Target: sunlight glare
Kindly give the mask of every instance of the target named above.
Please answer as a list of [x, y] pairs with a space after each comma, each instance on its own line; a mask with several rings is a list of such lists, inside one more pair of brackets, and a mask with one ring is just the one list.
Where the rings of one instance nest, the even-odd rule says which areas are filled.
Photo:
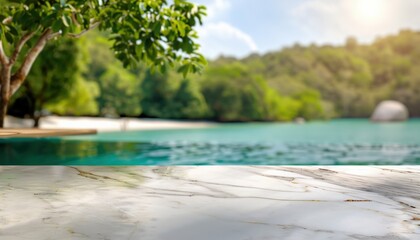
[[385, 7], [386, 1], [382, 0], [358, 0], [354, 2], [356, 3], [355, 7], [355, 13], [356, 17], [360, 19], [362, 21], [369, 24], [376, 23], [382, 20], [385, 16]]

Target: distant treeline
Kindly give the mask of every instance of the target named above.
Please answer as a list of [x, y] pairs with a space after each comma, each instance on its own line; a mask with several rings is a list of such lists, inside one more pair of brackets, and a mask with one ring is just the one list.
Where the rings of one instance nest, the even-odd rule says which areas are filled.
[[104, 37], [98, 34], [92, 34], [79, 42], [55, 45], [50, 45], [37, 62], [27, 82], [15, 99], [10, 113], [20, 116], [39, 116], [39, 112], [44, 109], [57, 114], [68, 115], [135, 116], [183, 119], [207, 119], [221, 121], [289, 121], [299, 117], [307, 119], [325, 119], [337, 117], [369, 117], [377, 103], [386, 99], [392, 99], [400, 101], [408, 107], [411, 116], [420, 116], [420, 32], [405, 30], [397, 35], [381, 38], [369, 45], [359, 44], [355, 38], [348, 38], [344, 46], [303, 46], [297, 45], [263, 55], [254, 54], [243, 59], [221, 57], [210, 63], [201, 75], [191, 75], [186, 78], [172, 70], [163, 74], [141, 67], [126, 69], [115, 59], [109, 49], [111, 43], [107, 42]]

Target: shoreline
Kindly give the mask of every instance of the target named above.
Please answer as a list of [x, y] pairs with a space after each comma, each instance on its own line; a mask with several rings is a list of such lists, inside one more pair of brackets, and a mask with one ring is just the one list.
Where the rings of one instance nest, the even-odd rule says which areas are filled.
[[[205, 128], [218, 126], [226, 124], [273, 124], [280, 123], [285, 124], [302, 125], [314, 123], [327, 123], [333, 121], [362, 120], [369, 121], [369, 118], [340, 118], [325, 120], [316, 120], [304, 122], [223, 122], [200, 120], [178, 120], [170, 119], [148, 118], [137, 118], [129, 117], [117, 118], [91, 117], [57, 116], [49, 116], [41, 118], [40, 122], [40, 129], [55, 129], [72, 130], [76, 129], [89, 130], [95, 129], [99, 132], [112, 132], [127, 131], [150, 130], [181, 129]], [[7, 116], [5, 120], [5, 128], [18, 128], [20, 129], [33, 128], [33, 119], [25, 119]], [[370, 122], [375, 125], [386, 124], [392, 124], [405, 123], [413, 121], [420, 121], [420, 118], [410, 118], [406, 121], [400, 122]]]
[[[51, 116], [43, 117], [40, 121], [40, 129], [95, 129], [99, 132], [135, 131], [136, 130], [153, 130], [176, 129], [180, 129], [203, 128], [215, 126], [219, 124], [215, 122], [197, 121], [172, 120], [160, 119], [150, 119], [128, 118], [112, 118], [90, 117], [73, 117]], [[32, 128], [33, 120], [31, 119], [23, 119], [7, 116], [5, 123], [5, 128]]]

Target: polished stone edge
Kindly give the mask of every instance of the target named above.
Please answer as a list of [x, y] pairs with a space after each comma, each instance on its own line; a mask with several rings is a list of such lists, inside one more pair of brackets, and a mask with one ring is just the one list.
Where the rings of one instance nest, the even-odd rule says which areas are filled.
[[322, 240], [327, 239], [350, 240], [385, 239], [394, 240], [420, 240], [420, 166], [313, 166], [309, 167], [293, 166], [130, 166], [123, 167], [89, 166], [0, 166], [0, 239], [10, 240], [21, 239], [131, 239], [154, 240], [207, 240], [222, 239], [237, 240], [262, 239], [266, 240], [283, 239], [290, 240], [301, 239]]

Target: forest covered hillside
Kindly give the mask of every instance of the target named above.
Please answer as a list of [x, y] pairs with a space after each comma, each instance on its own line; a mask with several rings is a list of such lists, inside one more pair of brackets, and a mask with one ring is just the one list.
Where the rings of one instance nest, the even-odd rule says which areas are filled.
[[241, 65], [253, 75], [257, 75], [264, 79], [270, 88], [275, 90], [279, 95], [291, 98], [301, 105], [298, 115], [305, 118], [342, 117], [369, 117], [377, 103], [386, 99], [394, 99], [406, 104], [412, 116], [420, 117], [420, 32], [405, 30], [396, 35], [379, 38], [374, 43], [366, 45], [359, 44], [355, 38], [348, 38], [344, 46], [303, 46], [297, 45], [263, 55], [252, 55], [244, 59], [239, 60], [226, 58], [221, 58], [210, 64], [211, 68], [226, 68], [230, 66]]
[[[315, 119], [369, 117], [378, 102], [387, 99], [398, 100], [407, 106], [412, 117], [420, 117], [420, 32], [405, 30], [396, 35], [379, 38], [371, 44], [359, 44], [355, 38], [349, 38], [343, 46], [296, 45], [262, 55], [254, 54], [242, 59], [222, 57], [210, 62], [201, 75], [189, 75], [185, 78], [171, 69], [164, 74], [137, 66], [128, 71], [114, 57], [109, 49], [112, 43], [107, 42], [104, 37], [95, 32], [75, 44], [51, 45], [40, 58], [48, 58], [48, 62], [56, 62], [60, 67], [60, 62], [66, 61], [67, 70], [59, 68], [54, 75], [51, 70], [44, 72], [41, 60], [34, 67], [35, 74], [30, 75], [27, 82], [15, 99], [9, 113], [19, 116], [38, 116], [43, 108], [55, 114], [68, 115], [132, 116], [184, 119], [206, 119], [220, 121], [289, 121], [301, 116], [307, 120]], [[60, 94], [47, 94], [59, 90]], [[38, 94], [42, 90], [42, 96]]]

